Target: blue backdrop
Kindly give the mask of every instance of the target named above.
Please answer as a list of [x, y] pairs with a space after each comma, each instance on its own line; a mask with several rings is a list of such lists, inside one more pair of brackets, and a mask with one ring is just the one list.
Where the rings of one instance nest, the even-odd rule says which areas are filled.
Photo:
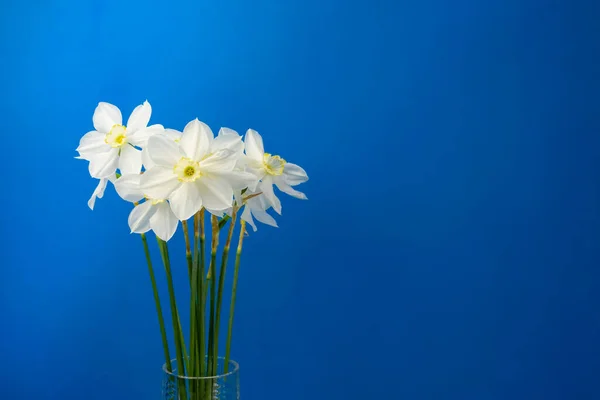
[[[233, 355], [240, 363], [243, 399], [600, 399], [600, 271], [600, 160], [599, 2], [434, 0], [412, 1], [270, 0], [205, 2], [33, 1], [4, 0], [0, 14], [0, 118], [2, 122], [0, 306], [0, 399], [159, 399], [162, 351], [148, 276], [139, 236], [129, 234], [126, 219], [131, 206], [118, 198], [111, 187], [92, 213], [85, 204], [94, 186], [84, 162], [73, 159], [79, 138], [92, 128], [91, 116], [99, 100], [117, 104], [125, 115], [147, 98], [154, 107], [153, 122], [180, 129], [192, 118], [244, 132], [251, 126], [264, 136], [267, 149], [305, 167], [311, 179], [298, 189], [308, 193], [308, 203], [282, 196], [284, 210], [279, 229], [263, 226], [247, 240], [242, 262]], [[182, 233], [173, 240], [178, 291], [186, 292]], [[162, 270], [158, 268], [164, 300], [167, 295]]]

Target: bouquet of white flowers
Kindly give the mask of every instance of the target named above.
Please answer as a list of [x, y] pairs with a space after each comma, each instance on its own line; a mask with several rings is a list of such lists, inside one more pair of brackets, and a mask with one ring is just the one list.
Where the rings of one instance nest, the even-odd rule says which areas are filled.
[[[87, 205], [93, 210], [96, 198], [102, 198], [108, 182], [113, 184], [119, 196], [134, 205], [128, 219], [131, 232], [141, 234], [155, 299], [165, 357], [165, 367], [169, 373], [174, 371], [157, 287], [145, 233], [151, 230], [155, 233], [166, 273], [172, 319], [177, 375], [189, 377], [213, 377], [217, 375], [218, 349], [224, 281], [230, 245], [238, 215], [241, 223], [236, 255], [223, 369], [226, 374], [229, 365], [235, 298], [241, 251], [247, 223], [256, 231], [254, 220], [276, 227], [276, 220], [266, 211], [272, 208], [281, 215], [281, 203], [274, 191], [273, 185], [283, 192], [300, 199], [306, 199], [305, 195], [292, 187], [309, 180], [302, 168], [264, 150], [262, 136], [249, 128], [244, 139], [232, 129], [221, 128], [216, 138], [209, 127], [197, 119], [190, 121], [181, 132], [157, 124], [148, 126], [152, 110], [147, 101], [134, 109], [125, 126], [120, 110], [112, 104], [100, 102], [93, 115], [94, 130], [82, 136], [78, 149], [79, 158], [89, 161], [89, 173], [100, 180]], [[181, 220], [186, 249], [187, 268], [190, 282], [190, 324], [189, 343], [185, 342], [175, 295], [167, 244], [176, 231]], [[200, 379], [193, 384], [178, 383], [179, 399], [213, 399], [215, 391]], [[206, 213], [210, 214], [211, 235], [210, 258], [206, 269], [206, 248], [205, 223]], [[217, 260], [220, 231], [229, 223], [218, 269]], [[189, 234], [188, 220], [193, 218], [193, 236]]]

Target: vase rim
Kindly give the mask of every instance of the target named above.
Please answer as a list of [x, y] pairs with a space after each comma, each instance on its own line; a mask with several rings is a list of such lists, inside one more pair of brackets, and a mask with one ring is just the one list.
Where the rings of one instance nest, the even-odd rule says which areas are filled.
[[[234, 360], [229, 359], [229, 364], [233, 366], [231, 370], [226, 373], [212, 376], [196, 377], [184, 376], [168, 371], [166, 363], [164, 363], [162, 368], [165, 373], [176, 378], [181, 379], [191, 380], [212, 379], [219, 379], [233, 374], [239, 371], [239, 364]], [[172, 365], [176, 363], [177, 359], [173, 358], [171, 361]], [[218, 361], [219, 360], [225, 361], [224, 357], [218, 357]]]

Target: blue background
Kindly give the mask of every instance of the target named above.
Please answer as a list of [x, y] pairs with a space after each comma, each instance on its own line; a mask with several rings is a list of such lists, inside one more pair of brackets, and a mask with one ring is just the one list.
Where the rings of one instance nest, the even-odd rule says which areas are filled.
[[[92, 213], [85, 204], [95, 186], [83, 161], [73, 159], [79, 138], [92, 128], [91, 116], [98, 101], [113, 102], [127, 115], [146, 98], [154, 105], [153, 122], [180, 129], [192, 118], [244, 132], [251, 126], [264, 136], [267, 150], [305, 167], [311, 179], [299, 188], [310, 197], [307, 203], [282, 195], [284, 210], [279, 229], [262, 226], [246, 240], [241, 272], [233, 354], [241, 363], [242, 397], [248, 399], [600, 399], [600, 271], [600, 154], [599, 3], [572, 1], [469, 1], [299, 0], [151, 2], [91, 1], [3, 1], [0, 16], [0, 119], [2, 123], [0, 305], [0, 399], [159, 399], [162, 350], [140, 238], [129, 234], [126, 219], [131, 206], [119, 200], [111, 187]], [[186, 281], [181, 233], [170, 243], [178, 266], [176, 283], [183, 303]], [[153, 246], [163, 299], [167, 300], [164, 276]]]

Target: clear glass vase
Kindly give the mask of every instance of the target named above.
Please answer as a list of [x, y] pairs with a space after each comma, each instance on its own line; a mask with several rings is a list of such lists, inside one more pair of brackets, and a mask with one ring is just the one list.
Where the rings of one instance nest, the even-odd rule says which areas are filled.
[[177, 364], [176, 360], [172, 360], [173, 371], [169, 372], [166, 365], [163, 365], [163, 373], [162, 396], [162, 400], [239, 400], [239, 363], [229, 359], [227, 372], [225, 372], [225, 359], [219, 356], [217, 366], [217, 375], [208, 377], [190, 377], [178, 375], [176, 366]]

